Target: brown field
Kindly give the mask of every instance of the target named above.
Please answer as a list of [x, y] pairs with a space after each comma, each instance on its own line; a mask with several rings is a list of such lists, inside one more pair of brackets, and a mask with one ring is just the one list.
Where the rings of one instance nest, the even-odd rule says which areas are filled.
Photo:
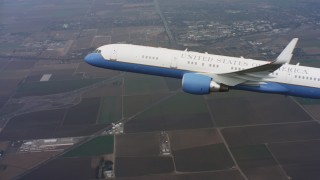
[[[281, 95], [272, 95], [253, 93], [242, 93], [242, 96], [235, 96], [220, 98], [212, 98], [209, 102], [211, 110], [212, 110], [214, 119], [218, 126], [234, 126], [256, 124], [281, 123], [284, 122], [290, 122], [309, 121], [313, 119], [291, 99]], [[226, 113], [226, 107], [228, 111], [233, 113]]]
[[284, 172], [280, 169], [279, 165], [267, 165], [265, 166], [258, 167], [244, 168], [242, 169], [243, 171], [249, 179], [270, 180], [270, 179], [277, 180], [288, 180], [288, 178]]
[[251, 145], [256, 144], [277, 142], [290, 141], [298, 141], [314, 139], [320, 139], [320, 125], [316, 122], [307, 122], [303, 123], [282, 124], [276, 125], [264, 125], [247, 127], [227, 128], [223, 129], [222, 132], [229, 145], [234, 147], [237, 146]]
[[50, 37], [50, 38], [63, 41], [72, 40], [76, 38], [77, 36], [77, 32], [76, 32], [72, 30], [59, 30], [55, 31], [51, 31], [49, 35]]
[[315, 180], [319, 179], [320, 175], [320, 158], [319, 154], [320, 150], [320, 140], [311, 140], [309, 141], [278, 143], [273, 143], [269, 144], [270, 149], [274, 155], [279, 161], [289, 177], [293, 179], [301, 179]]
[[144, 175], [153, 174], [171, 173], [174, 170], [172, 158], [170, 157], [162, 156], [164, 157], [156, 156], [151, 156], [149, 157], [116, 157], [115, 162], [115, 173], [116, 177], [140, 176]]
[[76, 51], [86, 49], [92, 48], [91, 43], [92, 42], [96, 32], [91, 32], [94, 34], [86, 35], [82, 36], [75, 40], [73, 44], [72, 51]]
[[287, 179], [286, 175], [281, 169], [266, 146], [267, 145], [261, 144], [257, 144], [259, 145], [243, 146], [239, 147], [231, 148], [231, 150], [239, 166], [249, 179], [255, 179], [268, 180], [270, 179], [285, 180]]
[[113, 28], [112, 39], [111, 43], [127, 42], [130, 36], [130, 28], [124, 28], [120, 27], [122, 28]]
[[1, 71], [0, 74], [1, 79], [18, 79], [22, 80], [29, 74], [30, 70], [17, 70], [13, 71]]
[[195, 114], [176, 115], [178, 116], [170, 115], [165, 115], [165, 114], [161, 116], [149, 118], [141, 118], [137, 117], [125, 124], [125, 132], [129, 133], [140, 132], [146, 132], [157, 131], [170, 130], [189, 129], [204, 128], [208, 128], [213, 127], [212, 121], [211, 120], [209, 114], [205, 113], [193, 113]]
[[2, 164], [6, 165], [7, 167], [4, 171], [0, 171], [0, 178], [3, 179], [10, 179], [24, 172], [49, 158], [57, 154], [59, 152], [38, 152], [36, 153], [24, 153], [6, 154], [4, 158], [2, 160]]
[[98, 112], [100, 105], [100, 98], [88, 98], [86, 99], [82, 99], [81, 103], [69, 109], [68, 110], [63, 123], [64, 126], [69, 125], [78, 125], [91, 124], [95, 124], [96, 122]]
[[21, 79], [0, 79], [0, 96], [8, 97], [14, 93], [15, 91], [15, 90], [21, 81]]
[[83, 124], [85, 125], [71, 125], [59, 127], [54, 133], [55, 134], [51, 134], [51, 138], [69, 137], [82, 136], [88, 136], [93, 134], [101, 130], [102, 129], [107, 127], [111, 125], [108, 124], [94, 125]]
[[81, 63], [80, 63], [75, 73], [85, 73], [85, 77], [110, 77], [118, 75], [122, 72], [118, 71], [115, 71], [102, 68], [94, 67], [84, 62], [83, 62]]
[[173, 152], [176, 168], [177, 171], [184, 172], [210, 171], [228, 169], [232, 168], [234, 165], [233, 161], [230, 156], [224, 144], [220, 143], [221, 144], [216, 144], [186, 149], [182, 150], [174, 151]]
[[6, 125], [6, 129], [29, 128], [36, 126], [49, 125], [49, 126], [54, 125], [60, 122], [64, 116], [65, 112], [65, 110], [63, 109], [59, 109], [57, 110], [51, 110], [36, 112], [26, 114], [18, 116], [10, 120], [8, 124]]
[[3, 179], [13, 179], [16, 175], [23, 174], [21, 173], [25, 172], [25, 170], [21, 168], [13, 166], [8, 166], [4, 165], [5, 169], [5, 171], [0, 171], [0, 178]]
[[5, 70], [8, 71], [16, 70], [25, 69], [31, 69], [34, 65], [36, 62], [37, 61], [27, 60], [12, 60], [14, 61], [10, 61], [8, 65], [6, 65]]
[[57, 110], [36, 112], [22, 115], [16, 117], [10, 120], [3, 130], [0, 134], [0, 139], [5, 140], [15, 140], [28, 139], [41, 138], [52, 137], [54, 134], [55, 128], [60, 124], [65, 113], [65, 110]]
[[119, 135], [115, 136], [116, 140], [115, 139], [116, 145], [115, 143], [116, 155], [117, 157], [128, 156], [155, 156], [160, 154], [160, 141], [160, 137], [159, 133], [141, 133], [137, 134], [127, 134]]
[[27, 174], [21, 178], [22, 180], [35, 179], [44, 179], [51, 180], [62, 179], [94, 179], [96, 176], [96, 168], [92, 168], [91, 165], [91, 158], [60, 158], [52, 161]]
[[183, 179], [192, 180], [216, 180], [214, 179], [221, 180], [244, 180], [241, 175], [237, 170], [222, 170], [224, 171], [208, 172], [198, 172], [192, 173], [166, 174], [154, 175], [150, 175], [135, 177], [130, 177], [116, 178], [119, 180], [185, 180]]
[[72, 72], [79, 66], [79, 63], [62, 63], [61, 60], [57, 60], [51, 59], [53, 60], [39, 61], [34, 65], [33, 69], [37, 71], [46, 71], [63, 70], [68, 70], [75, 69]]
[[[51, 126], [48, 125], [44, 126], [39, 126], [31, 128], [16, 129], [8, 130], [4, 129], [1, 133], [0, 136], [0, 140], [21, 140], [36, 139], [40, 138], [39, 139], [51, 138], [55, 137], [54, 132], [56, 131], [56, 127], [55, 126]], [[34, 129], [37, 128], [36, 130]]]
[[0, 150], [6, 149], [8, 147], [9, 143], [8, 141], [2, 141], [4, 142], [0, 142]]
[[91, 46], [95, 48], [95, 47], [99, 47], [104, 45], [112, 43], [111, 42], [111, 36], [95, 36], [92, 42], [92, 45]]
[[170, 131], [168, 132], [170, 140], [170, 143], [172, 150], [176, 151], [184, 149], [193, 148], [199, 146], [204, 146], [212, 144], [217, 144], [222, 143], [221, 137], [220, 136], [216, 130], [217, 129], [193, 129], [191, 130], [186, 130]]

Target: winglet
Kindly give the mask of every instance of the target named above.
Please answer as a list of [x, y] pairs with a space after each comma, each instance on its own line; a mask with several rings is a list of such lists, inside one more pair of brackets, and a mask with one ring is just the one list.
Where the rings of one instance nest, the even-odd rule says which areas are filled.
[[281, 53], [277, 58], [276, 60], [271, 63], [273, 64], [281, 64], [290, 63], [291, 59], [293, 55], [294, 54], [292, 54], [299, 39], [297, 38], [292, 39], [291, 41]]

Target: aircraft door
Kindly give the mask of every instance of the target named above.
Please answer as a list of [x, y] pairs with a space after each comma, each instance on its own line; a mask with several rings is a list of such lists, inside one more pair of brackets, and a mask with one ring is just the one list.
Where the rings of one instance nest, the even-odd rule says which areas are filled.
[[112, 49], [110, 60], [115, 61], [117, 60], [117, 53], [116, 49]]
[[172, 68], [176, 69], [178, 65], [178, 57], [175, 55], [174, 55], [171, 62], [170, 68]]
[[285, 82], [290, 84], [290, 82], [291, 84], [293, 80], [294, 82], [294, 78], [295, 74], [291, 72], [284, 72], [286, 73], [285, 78]]

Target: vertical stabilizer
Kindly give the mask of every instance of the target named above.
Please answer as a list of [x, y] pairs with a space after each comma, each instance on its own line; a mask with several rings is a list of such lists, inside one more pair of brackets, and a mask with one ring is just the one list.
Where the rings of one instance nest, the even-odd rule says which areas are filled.
[[292, 54], [298, 41], [298, 38], [295, 38], [291, 40], [291, 41], [281, 53], [272, 64], [284, 64], [288, 63], [289, 64], [293, 55], [294, 54]]

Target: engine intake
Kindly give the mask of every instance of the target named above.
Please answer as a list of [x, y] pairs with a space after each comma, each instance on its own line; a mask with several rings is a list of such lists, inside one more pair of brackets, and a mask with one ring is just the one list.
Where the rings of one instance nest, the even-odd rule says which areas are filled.
[[219, 84], [214, 81], [212, 81], [212, 78], [204, 75], [192, 73], [185, 73], [182, 80], [182, 90], [188, 93], [201, 95], [205, 94], [209, 94], [211, 92], [225, 92], [229, 91], [229, 87], [228, 86], [223, 84]]

